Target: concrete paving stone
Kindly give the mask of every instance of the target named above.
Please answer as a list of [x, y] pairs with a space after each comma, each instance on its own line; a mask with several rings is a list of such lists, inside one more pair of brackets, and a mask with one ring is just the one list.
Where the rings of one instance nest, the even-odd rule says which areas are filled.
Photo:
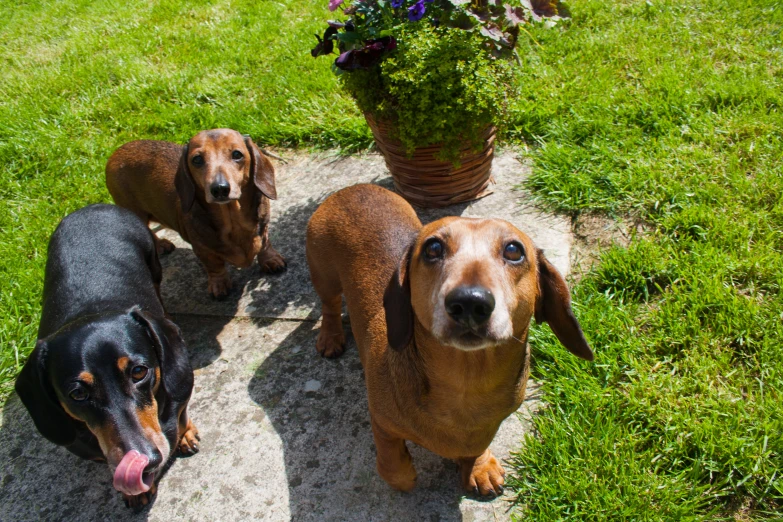
[[[162, 259], [164, 274], [162, 293], [165, 305], [180, 326], [189, 346], [196, 377], [190, 412], [203, 437], [199, 455], [176, 459], [163, 480], [153, 504], [136, 514], [125, 508], [106, 465], [84, 461], [41, 438], [16, 395], [7, 400], [0, 417], [0, 520], [266, 520], [275, 521], [508, 520], [510, 505], [508, 497], [486, 502], [464, 496], [458, 487], [457, 465], [411, 444], [411, 450], [419, 476], [417, 488], [410, 494], [395, 492], [377, 474], [362, 370], [352, 338], [344, 356], [337, 360], [323, 360], [314, 349], [320, 310], [308, 276], [304, 253], [305, 226], [311, 214], [329, 193], [355, 183], [368, 182], [393, 187], [380, 155], [344, 157], [294, 155], [288, 165], [277, 165], [279, 200], [273, 202], [272, 243], [290, 261], [288, 271], [278, 276], [262, 276], [257, 266], [242, 270], [231, 269], [236, 289], [224, 302], [208, 298], [205, 274], [189, 247], [172, 231], [158, 232], [181, 247]], [[497, 156], [493, 170], [496, 182], [493, 194], [478, 201], [441, 210], [420, 210], [423, 223], [448, 215], [506, 218], [528, 234], [562, 272], [567, 273], [572, 238], [568, 219], [541, 213], [526, 203], [524, 193], [514, 189], [530, 171], [510, 151]], [[502, 459], [519, 448], [533, 412], [539, 407], [536, 382], [530, 384], [528, 398], [518, 412], [504, 422], [491, 448]]]

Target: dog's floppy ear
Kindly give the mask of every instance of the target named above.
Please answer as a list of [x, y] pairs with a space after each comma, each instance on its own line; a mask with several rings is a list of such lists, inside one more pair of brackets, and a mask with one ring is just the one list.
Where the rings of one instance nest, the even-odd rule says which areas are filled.
[[183, 149], [175, 179], [175, 186], [180, 202], [182, 211], [188, 213], [191, 209], [195, 200], [195, 188], [188, 164], [188, 158], [189, 146], [186, 144]]
[[254, 185], [268, 198], [272, 200], [277, 199], [275, 180], [275, 173], [273, 165], [265, 155], [261, 153], [256, 145], [248, 135], [245, 139], [245, 143], [252, 160], [251, 163], [251, 174], [253, 178]]
[[46, 367], [47, 352], [48, 348], [45, 341], [39, 340], [16, 380], [15, 387], [17, 393], [30, 414], [37, 428], [42, 435], [53, 443], [64, 446], [72, 444], [76, 438], [76, 433], [73, 425], [73, 421], [65, 412], [59, 402], [49, 379]]
[[385, 290], [383, 301], [387, 331], [388, 342], [392, 349], [399, 351], [405, 348], [412, 340], [414, 325], [409, 275], [413, 241], [405, 251]]
[[571, 307], [571, 300], [569, 290], [563, 278], [557, 270], [545, 257], [542, 250], [538, 249], [537, 253], [538, 263], [538, 279], [539, 289], [535, 311], [535, 318], [537, 322], [546, 321], [562, 344], [573, 354], [585, 360], [592, 361], [594, 357]]
[[189, 361], [187, 349], [178, 327], [171, 321], [165, 318], [157, 317], [135, 306], [128, 311], [133, 319], [146, 328], [154, 346], [161, 370], [161, 384], [158, 394], [163, 390], [170, 399], [179, 403], [187, 401], [191, 395], [193, 384], [193, 372]]

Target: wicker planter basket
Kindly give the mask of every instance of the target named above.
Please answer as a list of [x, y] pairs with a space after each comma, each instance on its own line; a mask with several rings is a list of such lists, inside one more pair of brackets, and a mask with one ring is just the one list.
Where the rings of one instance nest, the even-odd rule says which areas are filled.
[[396, 190], [411, 203], [423, 207], [437, 208], [477, 199], [490, 194], [489, 184], [494, 182], [491, 175], [491, 166], [494, 154], [494, 145], [496, 129], [492, 126], [487, 127], [481, 138], [483, 142], [482, 150], [475, 152], [468, 143], [460, 151], [460, 165], [456, 169], [451, 162], [437, 161], [436, 156], [441, 148], [440, 144], [415, 149], [413, 156], [409, 158], [402, 144], [398, 141], [390, 138], [391, 125], [384, 121], [378, 121], [370, 114], [364, 115], [372, 131], [377, 145], [393, 178]]

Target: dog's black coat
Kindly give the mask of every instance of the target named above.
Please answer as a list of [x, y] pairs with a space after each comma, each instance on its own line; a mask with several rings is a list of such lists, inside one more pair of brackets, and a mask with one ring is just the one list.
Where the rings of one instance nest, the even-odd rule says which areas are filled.
[[[16, 389], [39, 431], [49, 440], [84, 458], [113, 461], [104, 451], [113, 450], [120, 456], [134, 449], [149, 457], [149, 472], [159, 476], [165, 462], [141, 426], [141, 415], [157, 403], [158, 420], [173, 455], [178, 447], [178, 423], [192, 393], [193, 375], [184, 342], [176, 325], [167, 319], [158, 294], [161, 272], [151, 231], [131, 211], [111, 205], [90, 205], [63, 218], [50, 240], [43, 293], [43, 308], [36, 346], [17, 379]], [[107, 427], [116, 434], [102, 451], [95, 434]], [[131, 368], [148, 367], [148, 373], [138, 383], [130, 378]], [[70, 396], [75, 387], [87, 388], [88, 400], [76, 401]], [[88, 387], [78, 380], [88, 371], [94, 381]], [[123, 371], [121, 361], [127, 361], [127, 370]]]

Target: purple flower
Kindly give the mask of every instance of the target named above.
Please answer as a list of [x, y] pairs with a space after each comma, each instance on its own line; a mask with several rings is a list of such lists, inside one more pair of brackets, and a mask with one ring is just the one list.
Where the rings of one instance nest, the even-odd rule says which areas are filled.
[[344, 0], [329, 0], [329, 4], [328, 7], [330, 11], [335, 11], [342, 3], [343, 5]]
[[415, 4], [408, 9], [408, 19], [411, 21], [417, 21], [424, 17], [425, 11], [424, 0], [418, 0]]
[[335, 64], [338, 68], [348, 71], [359, 69], [367, 69], [379, 63], [384, 53], [394, 50], [396, 47], [396, 40], [392, 37], [385, 37], [378, 39], [368, 41], [362, 49], [355, 49], [343, 53], [335, 60]]
[[391, 6], [394, 8], [399, 8], [403, 6], [404, 0], [391, 0]]

